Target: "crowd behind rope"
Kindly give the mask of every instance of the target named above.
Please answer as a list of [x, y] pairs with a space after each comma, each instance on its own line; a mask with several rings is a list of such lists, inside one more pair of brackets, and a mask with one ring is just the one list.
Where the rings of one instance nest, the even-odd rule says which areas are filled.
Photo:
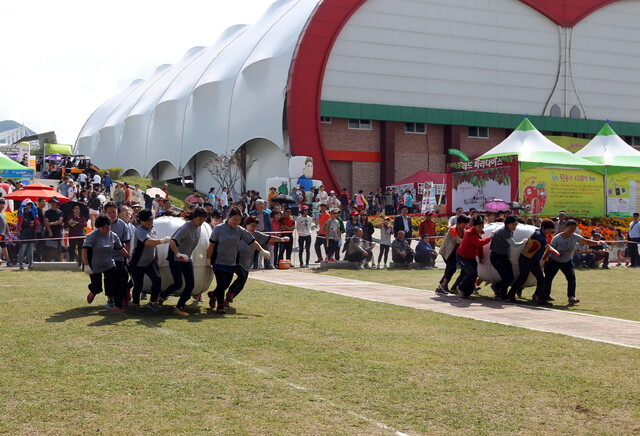
[[[22, 268], [25, 260], [31, 269], [34, 260], [67, 260], [79, 262], [90, 275], [88, 303], [104, 290], [110, 307], [121, 312], [128, 303], [137, 311], [140, 307], [142, 281], [145, 275], [151, 279], [150, 309], [157, 310], [185, 282], [185, 287], [175, 307], [175, 314], [186, 316], [185, 306], [193, 288], [193, 270], [191, 255], [202, 225], [211, 225], [212, 233], [208, 255], [216, 278], [216, 288], [208, 294], [210, 306], [220, 314], [242, 290], [251, 269], [278, 267], [281, 259], [294, 261], [294, 240], [298, 249], [297, 267], [308, 268], [313, 255], [316, 263], [338, 261], [343, 257], [364, 269], [389, 267], [389, 256], [395, 267], [406, 268], [416, 261], [425, 269], [433, 269], [438, 256], [442, 257], [446, 266], [436, 292], [440, 294], [456, 293], [465, 299], [478, 290], [477, 262], [484, 262], [482, 246], [490, 243], [490, 261], [503, 279], [491, 285], [496, 297], [514, 302], [522, 295], [522, 288], [530, 271], [538, 281], [532, 299], [539, 305], [551, 305], [551, 285], [557, 272], [562, 271], [568, 282], [567, 296], [570, 304], [576, 304], [574, 267], [583, 266], [608, 268], [610, 248], [615, 251], [619, 262], [627, 255], [631, 268], [639, 265], [637, 245], [626, 247], [627, 242], [640, 242], [639, 216], [635, 213], [627, 238], [620, 230], [610, 247], [596, 233], [587, 238], [577, 234], [577, 223], [561, 212], [555, 221], [529, 217], [525, 219], [502, 212], [483, 215], [472, 209], [465, 214], [460, 207], [450, 219], [448, 229], [439, 250], [435, 246], [436, 228], [432, 213], [428, 212], [418, 227], [412, 224], [410, 213], [416, 210], [410, 190], [401, 195], [391, 188], [366, 195], [361, 190], [352, 196], [345, 189], [338, 193], [320, 187], [309, 191], [293, 190], [291, 204], [278, 204], [274, 187], [264, 200], [257, 191], [247, 191], [234, 201], [225, 187], [202, 194], [195, 189], [185, 201], [185, 210], [174, 207], [168, 197], [168, 185], [163, 186], [164, 195], [148, 196], [140, 187], [112, 181], [108, 172], [90, 179], [81, 174], [76, 181], [66, 176], [56, 188], [59, 193], [89, 207], [88, 221], [77, 207], [65, 218], [56, 199], [21, 202], [16, 229], [20, 244], [11, 244], [13, 257], [7, 250], [6, 237], [2, 244], [3, 259]], [[157, 239], [153, 230], [153, 218], [167, 215], [184, 217], [185, 223], [173, 236]], [[162, 283], [157, 268], [155, 246], [169, 243], [168, 260], [173, 283]], [[519, 223], [531, 224], [539, 228], [529, 239], [513, 241], [513, 232]], [[510, 248], [527, 244], [519, 260], [520, 276], [515, 278], [509, 259]], [[488, 238], [481, 238], [484, 225], [489, 222], [504, 222], [504, 226]], [[384, 216], [378, 236], [374, 239], [375, 228], [369, 219], [371, 215]], [[4, 214], [0, 213], [0, 234], [8, 234]], [[63, 244], [63, 231], [69, 235], [68, 244]], [[373, 251], [377, 244], [380, 249], [376, 260]], [[450, 286], [457, 269], [461, 273]], [[109, 200], [103, 205], [99, 193]], [[0, 212], [6, 200], [0, 198]]]

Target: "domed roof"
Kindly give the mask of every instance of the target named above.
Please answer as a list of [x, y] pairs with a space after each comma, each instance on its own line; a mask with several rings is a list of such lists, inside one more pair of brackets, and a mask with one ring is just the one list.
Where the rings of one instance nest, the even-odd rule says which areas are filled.
[[90, 155], [100, 167], [118, 167], [145, 175], [160, 161], [169, 161], [179, 170], [199, 151], [208, 150], [218, 153], [234, 151], [253, 138], [265, 138], [284, 150], [283, 115], [289, 69], [301, 33], [319, 0], [279, 0], [272, 4], [259, 21], [252, 25], [239, 25], [228, 28], [211, 47], [192, 47], [176, 65], [161, 65], [147, 80], [137, 80], [119, 94], [106, 102], [94, 112], [84, 125], [77, 139], [75, 149], [76, 153]]

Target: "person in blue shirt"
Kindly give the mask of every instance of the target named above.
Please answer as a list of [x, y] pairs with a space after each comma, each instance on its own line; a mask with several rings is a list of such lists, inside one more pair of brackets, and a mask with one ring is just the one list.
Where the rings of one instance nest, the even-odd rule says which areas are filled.
[[109, 195], [111, 194], [112, 179], [110, 178], [110, 174], [108, 171], [104, 173], [106, 174], [105, 175], [103, 180], [103, 184], [105, 188], [105, 193]]
[[435, 249], [429, 244], [430, 235], [424, 234], [421, 238], [420, 242], [417, 245], [415, 251], [415, 261], [423, 265], [423, 269], [433, 269], [435, 266], [435, 260], [437, 257], [437, 253]]

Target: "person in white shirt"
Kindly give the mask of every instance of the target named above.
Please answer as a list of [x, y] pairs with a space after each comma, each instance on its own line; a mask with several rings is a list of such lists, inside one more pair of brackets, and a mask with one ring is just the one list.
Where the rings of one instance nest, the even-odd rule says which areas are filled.
[[636, 243], [640, 242], [640, 214], [636, 211], [633, 215], [633, 222], [632, 220], [629, 226], [628, 239], [631, 242], [637, 242], [628, 244], [628, 249], [630, 261], [630, 267], [640, 267], [640, 256], [638, 250], [638, 246]]
[[102, 178], [101, 177], [98, 173], [96, 173], [93, 178], [93, 182], [94, 188], [95, 191], [99, 191], [101, 187]]
[[339, 199], [337, 197], [335, 191], [331, 190], [329, 196], [327, 199], [327, 205], [330, 209], [335, 208], [339, 208], [341, 207], [341, 203]]
[[222, 214], [224, 218], [225, 217], [229, 205], [228, 200], [227, 188], [223, 187], [221, 192], [218, 197], [219, 197], [219, 204], [222, 210]]
[[87, 180], [87, 176], [84, 172], [79, 174], [77, 180], [80, 186], [80, 188], [87, 188], [86, 184]]
[[325, 190], [323, 185], [322, 185], [318, 188], [318, 192], [317, 196], [320, 203], [329, 206], [328, 203], [328, 194]]
[[[302, 214], [296, 219], [295, 228], [298, 234], [299, 256], [300, 268], [307, 268], [309, 263], [310, 257], [311, 235], [311, 230], [313, 219], [308, 213], [310, 208], [306, 205], [302, 205], [300, 213]], [[306, 262], [303, 262], [303, 254], [306, 250]]]
[[455, 215], [454, 215], [449, 218], [448, 227], [452, 227], [457, 225], [457, 218], [463, 214], [463, 208], [461, 207], [457, 207], [456, 210]]

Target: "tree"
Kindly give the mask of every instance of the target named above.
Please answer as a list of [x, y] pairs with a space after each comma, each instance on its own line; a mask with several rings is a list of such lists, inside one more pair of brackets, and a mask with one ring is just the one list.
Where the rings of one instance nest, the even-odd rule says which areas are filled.
[[238, 182], [242, 181], [248, 171], [256, 160], [255, 159], [251, 162], [247, 164], [246, 157], [246, 151], [240, 149], [234, 153], [216, 154], [211, 158], [202, 164], [202, 168], [208, 171], [219, 186], [219, 188], [226, 187], [228, 188], [232, 198], [236, 199], [240, 197], [235, 189]]

